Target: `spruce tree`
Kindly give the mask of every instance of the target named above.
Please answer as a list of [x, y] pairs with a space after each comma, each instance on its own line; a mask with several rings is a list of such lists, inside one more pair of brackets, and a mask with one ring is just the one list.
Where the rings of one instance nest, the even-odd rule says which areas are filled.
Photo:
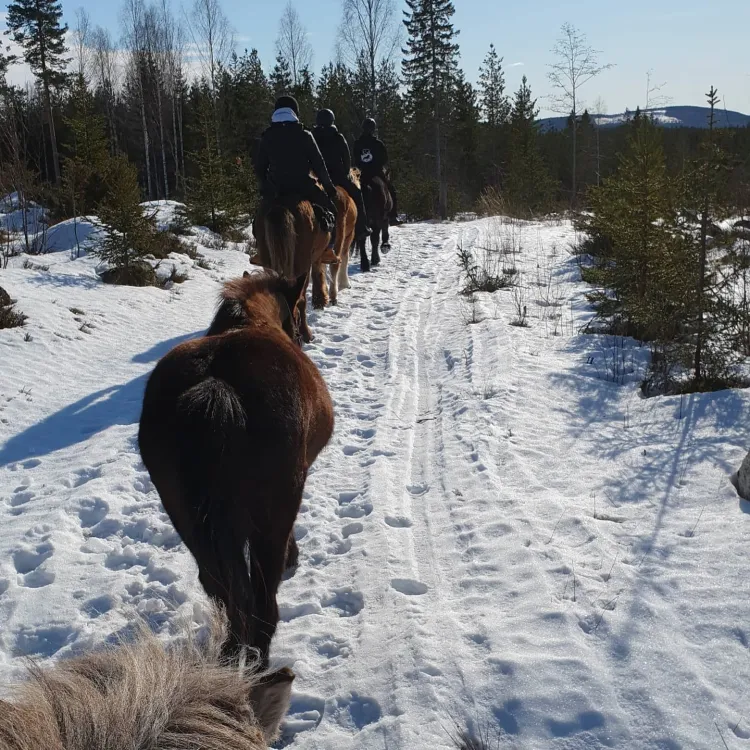
[[540, 151], [538, 143], [538, 130], [536, 101], [532, 96], [526, 76], [523, 76], [521, 85], [515, 94], [510, 117], [510, 152], [506, 190], [510, 203], [514, 210], [525, 214], [541, 212], [549, 207], [553, 185]]
[[452, 97], [450, 130], [447, 153], [450, 174], [456, 179], [458, 187], [463, 194], [463, 204], [456, 208], [467, 209], [473, 205], [481, 190], [481, 171], [479, 167], [479, 129], [480, 111], [476, 92], [471, 84], [466, 80], [460, 70], [456, 76]]
[[497, 129], [504, 125], [510, 117], [511, 105], [505, 93], [505, 78], [502, 66], [503, 58], [499, 56], [493, 44], [491, 44], [489, 51], [480, 68], [479, 85], [480, 98], [483, 116], [485, 121], [490, 128]]
[[292, 86], [291, 92], [298, 103], [300, 120], [304, 123], [306, 127], [310, 127], [315, 123], [316, 105], [314, 83], [314, 79], [312, 74], [308, 67], [304, 67], [299, 71], [297, 84]]
[[54, 181], [60, 182], [60, 167], [52, 100], [52, 90], [61, 86], [65, 81], [65, 69], [69, 60], [65, 56], [67, 51], [65, 39], [68, 26], [61, 24], [62, 8], [60, 0], [15, 0], [8, 5], [6, 20], [6, 25], [13, 40], [23, 48], [25, 60], [40, 83], [50, 143]]
[[111, 158], [108, 179], [110, 186], [108, 193], [98, 208], [99, 219], [104, 232], [104, 239], [93, 251], [108, 267], [102, 275], [105, 281], [112, 283], [139, 286], [151, 285], [156, 281], [155, 273], [149, 264], [141, 259], [151, 251], [151, 244], [156, 232], [152, 219], [145, 216], [141, 204], [141, 193], [135, 167], [122, 156]]
[[323, 67], [317, 84], [316, 97], [318, 107], [330, 109], [334, 112], [338, 129], [348, 137], [354, 136], [359, 125], [359, 119], [353, 100], [353, 93], [349, 70], [341, 63], [330, 63]]
[[269, 77], [269, 83], [274, 96], [277, 97], [288, 94], [291, 91], [293, 83], [291, 71], [288, 63], [284, 56], [279, 53], [276, 58], [275, 65]]
[[67, 215], [78, 216], [92, 213], [104, 197], [108, 189], [107, 180], [110, 159], [103, 117], [97, 113], [94, 97], [88, 89], [85, 79], [80, 75], [75, 78], [71, 91], [70, 101], [72, 113], [65, 121], [69, 131], [69, 140], [68, 155], [64, 156], [63, 189], [64, 200], [69, 202]]
[[456, 74], [459, 48], [455, 41], [458, 34], [451, 21], [455, 11], [451, 0], [406, 0], [405, 24], [408, 36], [403, 63], [404, 78], [408, 89], [407, 98], [413, 123], [426, 114], [433, 132], [436, 181], [439, 187], [438, 210], [441, 218], [448, 218], [447, 178], [444, 161], [444, 140], [443, 123], [448, 120], [451, 96]]

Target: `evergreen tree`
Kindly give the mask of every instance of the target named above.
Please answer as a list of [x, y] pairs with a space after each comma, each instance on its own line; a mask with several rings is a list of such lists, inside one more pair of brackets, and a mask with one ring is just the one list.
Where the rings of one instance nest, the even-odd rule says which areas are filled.
[[297, 101], [299, 106], [299, 117], [306, 127], [312, 127], [315, 122], [316, 106], [314, 82], [313, 76], [308, 67], [304, 67], [299, 71], [297, 84], [292, 86], [291, 92]]
[[293, 83], [291, 71], [288, 62], [280, 52], [277, 56], [275, 65], [269, 77], [269, 81], [274, 97], [278, 97], [287, 94], [291, 91]]
[[105, 130], [104, 118], [97, 113], [94, 97], [88, 88], [82, 75], [77, 75], [73, 84], [70, 99], [72, 113], [65, 121], [70, 135], [69, 155], [64, 157], [63, 190], [63, 200], [67, 202], [67, 216], [77, 216], [93, 213], [98, 205], [103, 199], [108, 189], [107, 180], [110, 158]]
[[60, 181], [60, 167], [52, 100], [52, 90], [62, 85], [65, 81], [65, 69], [69, 60], [65, 57], [67, 51], [65, 37], [68, 27], [61, 24], [62, 8], [60, 0], [15, 0], [8, 5], [6, 23], [8, 30], [14, 41], [23, 48], [25, 60], [40, 83], [44, 101], [44, 109], [47, 122], [52, 161], [52, 172], [55, 183]]
[[504, 125], [510, 117], [511, 105], [505, 93], [505, 78], [502, 66], [503, 58], [499, 56], [493, 44], [491, 44], [489, 51], [480, 68], [479, 86], [481, 106], [485, 121], [490, 128], [497, 129]]
[[[198, 117], [197, 127], [200, 131], [202, 146], [191, 155], [196, 168], [196, 175], [188, 180], [187, 208], [190, 221], [195, 224], [206, 226], [214, 232], [223, 233], [236, 225], [244, 203], [247, 208], [253, 201], [254, 195], [246, 195], [244, 202], [239, 183], [246, 177], [245, 170], [241, 171], [236, 161], [232, 161], [218, 150], [213, 136], [211, 94], [205, 79], [201, 86], [201, 98], [197, 99]], [[251, 191], [252, 182], [245, 179], [244, 186], [246, 191]]]
[[521, 85], [515, 94], [510, 117], [510, 160], [508, 169], [507, 192], [510, 203], [515, 210], [533, 214], [549, 207], [553, 186], [538, 145], [538, 130], [536, 101], [532, 96], [526, 76], [523, 76]]
[[438, 209], [440, 217], [448, 218], [447, 179], [444, 161], [444, 144], [445, 134], [442, 130], [442, 123], [448, 120], [450, 102], [457, 69], [458, 47], [455, 41], [458, 33], [454, 28], [451, 20], [455, 11], [451, 0], [405, 0], [408, 8], [404, 21], [408, 35], [403, 68], [412, 123], [418, 122], [420, 117], [427, 116], [429, 122], [420, 124], [430, 126], [433, 131], [436, 182], [439, 186]]
[[103, 241], [92, 251], [109, 267], [102, 275], [105, 280], [112, 283], [139, 286], [149, 285], [155, 283], [155, 273], [149, 264], [141, 259], [151, 251], [151, 244], [156, 232], [153, 220], [145, 216], [141, 204], [141, 195], [136, 168], [124, 157], [118, 156], [111, 159], [108, 180], [111, 188], [98, 208], [99, 219], [105, 235]]
[[481, 171], [479, 167], [479, 129], [480, 111], [477, 94], [472, 85], [466, 81], [462, 72], [458, 70], [452, 97], [450, 131], [448, 140], [447, 157], [449, 161], [449, 172], [456, 182], [456, 186], [463, 195], [464, 202], [456, 208], [467, 209], [473, 205], [481, 190]]
[[356, 133], [359, 123], [359, 118], [353, 102], [353, 93], [349, 70], [341, 63], [330, 63], [323, 67], [317, 84], [316, 97], [318, 107], [330, 109], [334, 112], [338, 129], [344, 134], [350, 138]]

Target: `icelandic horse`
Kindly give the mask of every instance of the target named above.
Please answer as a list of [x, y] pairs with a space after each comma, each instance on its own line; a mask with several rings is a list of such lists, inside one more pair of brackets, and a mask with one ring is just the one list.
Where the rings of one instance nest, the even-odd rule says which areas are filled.
[[231, 657], [245, 645], [259, 650], [262, 666], [267, 667], [270, 644], [279, 620], [276, 593], [285, 570], [296, 565], [297, 547], [293, 530], [309, 468], [331, 438], [334, 421], [333, 405], [326, 385], [315, 365], [293, 340], [292, 309], [298, 303], [297, 286], [267, 271], [228, 281], [223, 288], [220, 305], [206, 336], [179, 344], [158, 362], [146, 385], [138, 436], [140, 454], [172, 523], [198, 565], [200, 582], [208, 595], [226, 608], [230, 631], [226, 648]]
[[389, 215], [393, 207], [393, 201], [385, 181], [380, 176], [375, 176], [363, 185], [363, 195], [369, 222], [372, 232], [370, 236], [372, 250], [371, 255], [371, 261], [367, 258], [366, 245], [366, 238], [359, 239], [360, 261], [361, 272], [369, 272], [372, 266], [378, 266], [381, 260], [379, 251], [382, 236], [382, 248], [385, 253], [390, 249], [389, 234]]
[[[330, 287], [328, 281], [325, 264], [313, 261], [312, 276], [313, 281], [312, 302], [314, 308], [323, 308], [329, 304], [336, 305], [339, 290], [350, 289], [348, 273], [348, 267], [351, 249], [353, 245], [355, 236], [355, 229], [358, 217], [356, 204], [344, 188], [337, 186], [337, 217], [336, 236], [334, 250], [336, 260], [328, 264], [330, 269]], [[353, 168], [350, 172], [350, 179], [359, 187], [359, 171]]]

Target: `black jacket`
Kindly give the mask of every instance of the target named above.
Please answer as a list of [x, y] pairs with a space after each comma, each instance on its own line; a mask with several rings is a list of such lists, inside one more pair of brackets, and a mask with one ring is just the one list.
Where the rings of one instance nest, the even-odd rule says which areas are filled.
[[257, 177], [261, 185], [269, 184], [280, 193], [292, 192], [310, 183], [309, 172], [314, 172], [328, 193], [335, 189], [315, 140], [310, 132], [304, 129], [301, 123], [294, 122], [272, 123], [261, 136], [254, 165]]
[[347, 179], [351, 168], [351, 157], [348, 145], [344, 136], [339, 132], [335, 126], [316, 126], [312, 132], [322, 155], [329, 173], [334, 182], [339, 182]]
[[382, 173], [388, 164], [388, 156], [386, 148], [382, 141], [376, 137], [368, 134], [363, 134], [355, 141], [354, 148], [354, 156], [355, 166], [362, 171], [365, 176], [370, 176]]

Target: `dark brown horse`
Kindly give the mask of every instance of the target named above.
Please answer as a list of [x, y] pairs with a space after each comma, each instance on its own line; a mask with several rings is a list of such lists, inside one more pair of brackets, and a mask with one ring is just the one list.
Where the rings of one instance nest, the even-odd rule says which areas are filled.
[[380, 264], [380, 250], [382, 237], [382, 247], [384, 251], [390, 250], [389, 233], [389, 215], [393, 207], [392, 199], [385, 181], [380, 177], [376, 176], [363, 185], [363, 193], [369, 224], [372, 229], [370, 238], [372, 247], [371, 260], [367, 258], [366, 245], [366, 239], [359, 240], [359, 245], [361, 265], [361, 271], [366, 272], [370, 271], [371, 267]]
[[292, 282], [297, 295], [291, 309], [303, 341], [309, 343], [313, 338], [307, 322], [306, 305], [306, 293], [313, 265], [317, 263], [331, 263], [337, 260], [334, 252], [328, 249], [330, 234], [321, 230], [317, 223], [311, 202], [281, 199], [262, 204], [253, 224], [253, 232], [257, 242], [257, 253], [251, 262], [271, 270]]
[[143, 461], [175, 527], [198, 564], [200, 582], [209, 596], [225, 605], [230, 625], [229, 652], [244, 644], [258, 648], [265, 662], [279, 617], [275, 595], [285, 569], [296, 564], [297, 552], [293, 529], [309, 467], [328, 442], [333, 430], [333, 405], [319, 370], [291, 339], [290, 308], [296, 301], [294, 286], [270, 273], [258, 273], [228, 282], [223, 289], [220, 306], [206, 336], [177, 346], [158, 363], [146, 386], [138, 440]]

